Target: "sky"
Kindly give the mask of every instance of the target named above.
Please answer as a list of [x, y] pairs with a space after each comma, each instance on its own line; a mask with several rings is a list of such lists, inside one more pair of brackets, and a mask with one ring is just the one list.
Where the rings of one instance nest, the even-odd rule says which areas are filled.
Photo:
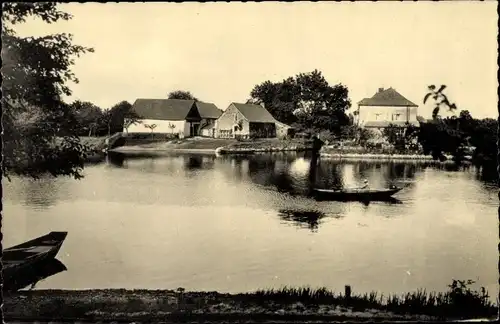
[[75, 44], [91, 47], [96, 51], [76, 59], [73, 70], [81, 83], [71, 86], [74, 95], [68, 99], [89, 101], [105, 109], [123, 100], [133, 103], [138, 98], [166, 98], [168, 93], [175, 90], [187, 90], [203, 101], [214, 103], [223, 110], [232, 102], [245, 102], [254, 86], [267, 80], [276, 82], [297, 74], [320, 70], [331, 85], [341, 83], [348, 87], [353, 107], [362, 99], [374, 95], [378, 88], [392, 87], [408, 99], [420, 105], [418, 115], [430, 117], [433, 106], [421, 103], [429, 84], [447, 85], [446, 93], [459, 109], [468, 109], [474, 117], [497, 117], [497, 18], [496, 1], [476, 2], [387, 2], [353, 2], [202, 3], [73, 3], [60, 5], [60, 9], [73, 14], [72, 20], [51, 25], [33, 19], [15, 28], [20, 35], [43, 35], [62, 32], [73, 34]]

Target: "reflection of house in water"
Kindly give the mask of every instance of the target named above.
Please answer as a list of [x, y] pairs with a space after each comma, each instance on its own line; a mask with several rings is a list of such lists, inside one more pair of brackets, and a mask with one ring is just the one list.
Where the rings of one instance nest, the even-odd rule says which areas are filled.
[[184, 162], [184, 167], [186, 171], [201, 170], [208, 170], [213, 169], [214, 165], [215, 158], [214, 156], [200, 155], [185, 155], [183, 156]]
[[169, 156], [167, 157], [129, 158], [126, 159], [124, 163], [128, 169], [134, 169], [139, 170], [142, 172], [158, 173], [167, 174], [174, 174], [179, 172], [179, 170], [182, 170], [184, 166], [184, 161], [182, 156]]
[[184, 159], [184, 165], [187, 170], [190, 170], [201, 169], [203, 165], [203, 161], [201, 156], [185, 156]]

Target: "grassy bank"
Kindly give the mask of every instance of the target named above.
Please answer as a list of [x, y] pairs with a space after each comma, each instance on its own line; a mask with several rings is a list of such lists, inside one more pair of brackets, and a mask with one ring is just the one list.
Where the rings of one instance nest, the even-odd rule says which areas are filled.
[[231, 139], [226, 139], [204, 138], [201, 137], [197, 138], [175, 139], [174, 140], [157, 142], [152, 142], [141, 144], [119, 146], [111, 151], [151, 151], [174, 150], [178, 149], [187, 150], [191, 149], [198, 150], [210, 150], [214, 151], [219, 147], [230, 145], [238, 141]]
[[89, 320], [94, 321], [107, 320], [142, 321], [161, 320], [166, 321], [208, 319], [215, 321], [247, 320], [274, 321], [311, 321], [328, 322], [342, 320], [422, 320], [484, 318], [496, 318], [496, 308], [480, 293], [459, 287], [450, 289], [450, 292], [441, 294], [420, 292], [411, 293], [400, 296], [390, 296], [385, 299], [375, 293], [347, 297], [324, 289], [294, 288], [285, 288], [277, 290], [262, 290], [254, 293], [236, 294], [223, 294], [215, 292], [184, 292], [182, 288], [176, 291], [168, 290], [90, 290], [86, 291], [38, 290], [4, 294], [3, 310], [7, 320], [49, 319], [54, 320]]
[[283, 139], [271, 138], [269, 139], [257, 139], [245, 141], [240, 141], [226, 146], [222, 149], [227, 153], [237, 153], [240, 151], [269, 152], [297, 151], [303, 151], [311, 148], [311, 144], [306, 141], [302, 139]]
[[124, 153], [147, 152], [175, 151], [194, 152], [210, 151], [215, 152], [217, 148], [222, 148], [226, 151], [230, 152], [234, 152], [251, 149], [257, 151], [265, 152], [280, 151], [294, 151], [303, 150], [307, 148], [303, 140], [258, 139], [245, 141], [240, 141], [233, 139], [221, 139], [196, 137], [192, 138], [178, 139], [162, 142], [146, 143], [138, 145], [124, 145], [111, 150], [114, 152]]

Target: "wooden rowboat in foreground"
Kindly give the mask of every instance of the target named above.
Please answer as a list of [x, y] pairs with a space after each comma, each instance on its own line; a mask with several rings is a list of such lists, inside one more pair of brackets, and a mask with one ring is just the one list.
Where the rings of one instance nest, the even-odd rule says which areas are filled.
[[2, 258], [3, 268], [3, 275], [5, 282], [21, 271], [45, 261], [55, 258], [61, 247], [68, 233], [66, 232], [51, 232], [48, 234], [4, 250]]
[[396, 187], [392, 187], [387, 189], [345, 189], [339, 190], [319, 189], [317, 188], [313, 189], [313, 193], [314, 197], [318, 200], [345, 201], [381, 201], [390, 200], [392, 196], [402, 190], [402, 188]]

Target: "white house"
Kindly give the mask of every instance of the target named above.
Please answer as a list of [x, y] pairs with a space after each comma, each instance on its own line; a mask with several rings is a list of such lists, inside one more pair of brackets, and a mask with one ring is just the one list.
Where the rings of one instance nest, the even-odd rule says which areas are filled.
[[393, 88], [386, 89], [380, 88], [376, 94], [370, 98], [366, 98], [358, 102], [358, 110], [355, 112], [357, 124], [363, 127], [377, 129], [381, 130], [391, 124], [403, 127], [408, 123], [417, 127], [420, 125], [417, 119], [417, 113], [418, 106], [404, 97]]
[[169, 99], [137, 99], [134, 103], [132, 109], [140, 118], [141, 122], [128, 126], [128, 133], [148, 133], [152, 130], [146, 126], [155, 124], [154, 133], [166, 133], [179, 134], [179, 137], [185, 137], [202, 135], [214, 137], [215, 122], [222, 113], [215, 105], [208, 103], [196, 102], [193, 100]]

